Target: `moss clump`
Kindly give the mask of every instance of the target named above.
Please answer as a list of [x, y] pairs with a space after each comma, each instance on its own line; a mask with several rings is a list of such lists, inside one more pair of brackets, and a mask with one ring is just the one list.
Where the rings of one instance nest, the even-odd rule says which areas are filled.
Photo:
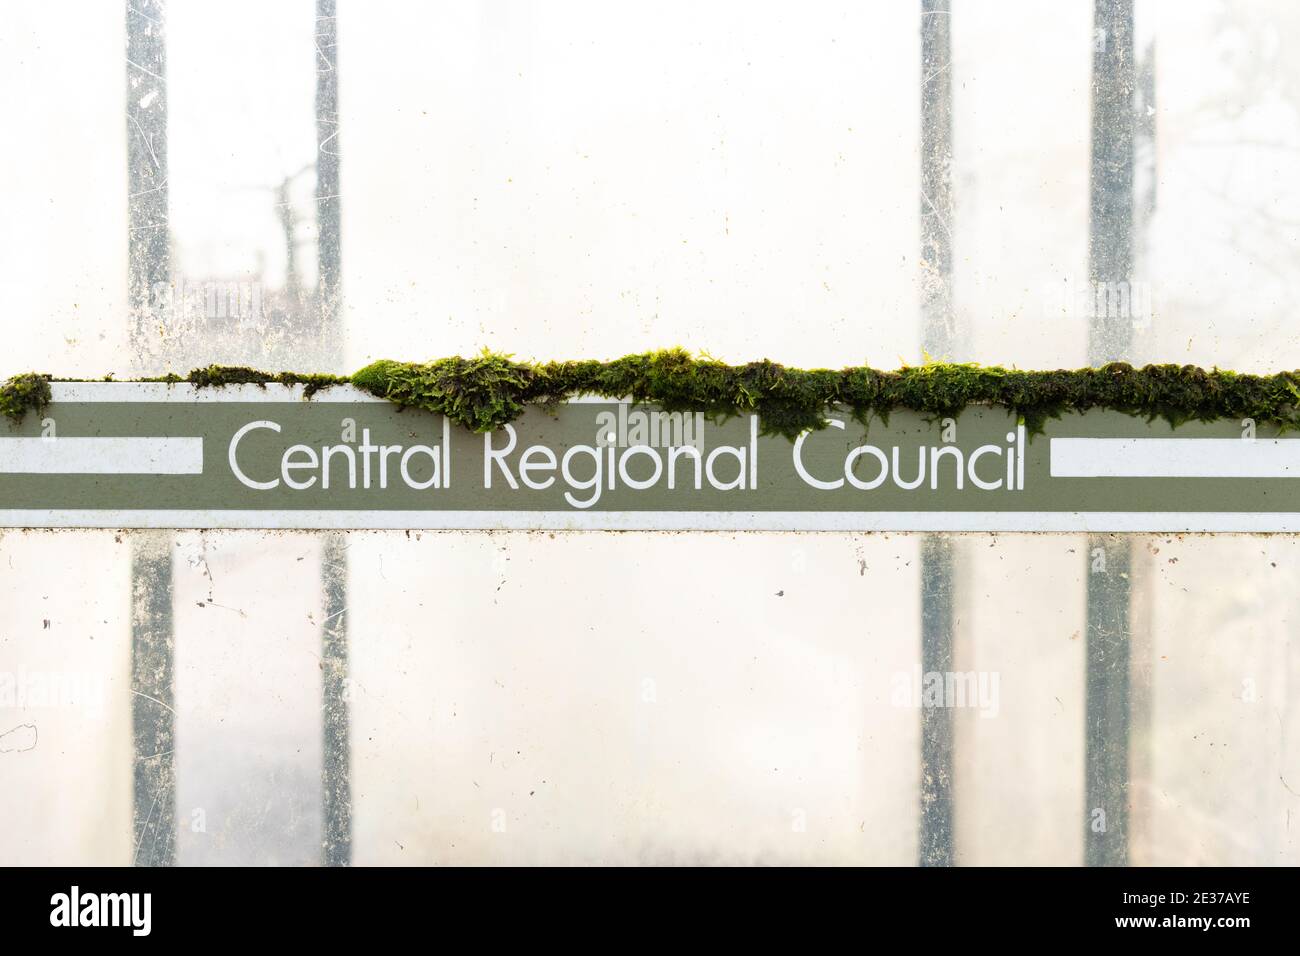
[[1024, 420], [1031, 433], [1040, 432], [1047, 420], [1068, 411], [1104, 408], [1172, 423], [1246, 417], [1284, 428], [1300, 427], [1300, 371], [1258, 376], [1178, 365], [1149, 365], [1138, 369], [1123, 362], [1076, 370], [1024, 371], [967, 364], [931, 363], [889, 372], [856, 366], [838, 370], [796, 370], [768, 360], [735, 366], [675, 349], [628, 356], [614, 361], [520, 363], [507, 356], [485, 352], [474, 359], [452, 358], [421, 364], [383, 360], [354, 374], [352, 384], [399, 403], [439, 413], [477, 431], [488, 431], [517, 418], [528, 404], [548, 404], [583, 393], [653, 403], [671, 411], [701, 411], [714, 416], [757, 412], [765, 432], [794, 437], [803, 430], [824, 428], [828, 411], [847, 408], [862, 422], [902, 408], [934, 416], [955, 416], [971, 404], [1006, 407]]
[[51, 400], [50, 376], [38, 373], [24, 373], [10, 377], [0, 388], [0, 412], [14, 422], [20, 422], [29, 410], [34, 410], [39, 414]]
[[470, 359], [456, 357], [420, 364], [380, 360], [353, 374], [351, 382], [359, 387], [404, 406], [414, 406], [444, 415], [476, 431], [487, 431], [520, 417], [530, 396], [538, 373], [533, 367], [514, 362], [508, 357], [485, 352], [478, 357]]
[[[1068, 411], [1108, 409], [1178, 424], [1184, 421], [1253, 418], [1258, 424], [1300, 428], [1300, 372], [1254, 375], [1176, 365], [1148, 365], [1137, 369], [1123, 362], [1076, 370], [1026, 371], [969, 364], [933, 363], [891, 371], [862, 368], [799, 370], [766, 360], [734, 366], [672, 348], [613, 360], [527, 363], [488, 350], [472, 358], [455, 357], [420, 363], [380, 360], [347, 377], [323, 374], [269, 373], [245, 367], [213, 366], [149, 381], [186, 382], [202, 387], [244, 384], [303, 384], [308, 397], [325, 387], [348, 383], [402, 405], [442, 414], [473, 431], [486, 432], [518, 418], [529, 405], [549, 405], [582, 394], [652, 403], [671, 411], [699, 411], [715, 417], [757, 412], [765, 432], [793, 437], [806, 429], [825, 428], [828, 412], [844, 408], [864, 422], [902, 408], [933, 416], [954, 416], [972, 404], [1004, 407], [1024, 420], [1032, 434], [1041, 431], [1047, 420]], [[31, 374], [12, 377], [0, 390], [0, 411], [14, 419], [49, 400], [49, 377]]]
[[249, 384], [264, 386], [268, 384], [303, 385], [306, 397], [310, 397], [321, 389], [334, 385], [345, 384], [350, 381], [348, 377], [321, 373], [267, 372], [243, 366], [225, 366], [212, 365], [192, 370], [187, 376], [170, 375], [148, 380], [175, 384], [186, 383], [201, 387], [218, 387], [230, 385]]
[[487, 432], [517, 418], [528, 405], [550, 405], [576, 395], [587, 394], [655, 403], [668, 411], [699, 411], [717, 417], [757, 410], [766, 430], [794, 436], [806, 428], [823, 428], [826, 408], [834, 403], [841, 372], [790, 370], [768, 360], [734, 367], [709, 358], [696, 359], [681, 349], [627, 356], [611, 362], [585, 361], [537, 364], [516, 362], [509, 356], [485, 352], [473, 359], [451, 358], [420, 364], [380, 360], [352, 375], [352, 384], [405, 406], [414, 406], [444, 415], [476, 431]]

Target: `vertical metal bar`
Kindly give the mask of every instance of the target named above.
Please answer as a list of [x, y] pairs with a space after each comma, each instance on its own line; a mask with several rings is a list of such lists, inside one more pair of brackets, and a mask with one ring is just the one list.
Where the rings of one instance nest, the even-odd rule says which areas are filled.
[[323, 807], [323, 861], [325, 866], [348, 866], [351, 861], [351, 809], [348, 688], [348, 637], [346, 623], [347, 579], [347, 539], [343, 534], [331, 533], [325, 539], [322, 554], [322, 576], [325, 618], [322, 638], [322, 715], [323, 747], [322, 785]]
[[140, 532], [132, 536], [131, 678], [133, 745], [133, 811], [134, 845], [133, 866], [169, 866], [175, 864], [176, 848], [174, 748], [174, 664], [171, 537], [168, 533]]
[[[176, 850], [174, 754], [174, 658], [171, 535], [138, 532], [132, 536], [131, 674], [133, 749], [133, 795], [134, 865], [165, 866], [174, 864]], [[161, 303], [170, 280], [164, 14], [163, 0], [128, 0], [126, 7], [127, 164], [128, 170], [128, 289], [131, 319], [130, 340], [137, 365], [143, 372], [150, 363], [153, 307]]]
[[[951, 182], [952, 110], [950, 0], [921, 0], [921, 257], [922, 348], [929, 357], [951, 358], [957, 339], [952, 298], [952, 205]], [[919, 864], [923, 866], [950, 866], [954, 859], [952, 778], [953, 768], [953, 717], [948, 707], [921, 707], [921, 764]], [[923, 674], [952, 671], [953, 638], [954, 550], [951, 538], [927, 535], [921, 547], [921, 657]]]
[[336, 363], [342, 360], [342, 331], [340, 327], [341, 265], [341, 219], [339, 130], [337, 21], [335, 0], [317, 0], [315, 38], [317, 50], [316, 113], [317, 141], [316, 170], [316, 204], [318, 220], [318, 255], [321, 332], [328, 359]]
[[[1089, 363], [1098, 365], [1130, 357], [1134, 324], [1128, 309], [1110, 307], [1126, 298], [1133, 272], [1135, 85], [1133, 0], [1094, 0], [1089, 266], [1093, 294], [1088, 346]], [[1130, 654], [1131, 544], [1126, 538], [1092, 535], [1088, 543], [1085, 747], [1085, 863], [1090, 866], [1127, 866], [1129, 851]]]
[[[322, 637], [322, 721], [323, 743], [322, 791], [324, 824], [323, 861], [326, 866], [345, 866], [351, 863], [351, 809], [348, 688], [347, 585], [347, 536], [341, 532], [325, 535], [322, 559], [322, 579], [325, 619]], [[315, 35], [317, 50], [316, 117], [317, 128], [316, 205], [318, 220], [318, 303], [325, 362], [339, 372], [343, 356], [341, 318], [341, 221], [337, 23], [335, 0], [317, 0]]]
[[1128, 860], [1129, 743], [1131, 547], [1127, 538], [1094, 535], [1089, 538], [1087, 601], [1085, 783], [1087, 818], [1085, 861], [1088, 866], [1125, 866]]
[[1132, 349], [1133, 323], [1125, 308], [1095, 307], [1110, 301], [1107, 294], [1132, 279], [1133, 251], [1136, 70], [1134, 61], [1133, 0], [1094, 0], [1094, 22], [1092, 92], [1089, 258], [1094, 295], [1089, 334], [1088, 361], [1094, 366], [1127, 359]]
[[926, 352], [937, 358], [949, 357], [958, 343], [952, 296], [953, 249], [951, 232], [953, 213], [951, 182], [952, 136], [951, 17], [950, 0], [922, 0], [921, 7], [921, 256], [922, 345]]
[[128, 204], [128, 290], [131, 319], [131, 343], [138, 366], [146, 370], [156, 329], [151, 317], [170, 281], [170, 238], [168, 204], [167, 123], [167, 92], [165, 82], [164, 0], [126, 0], [126, 60]]
[[[949, 866], [954, 860], [952, 775], [953, 761], [953, 727], [951, 710], [945, 706], [923, 706], [921, 710], [921, 809], [919, 843], [919, 865], [924, 866]], [[929, 535], [923, 539], [921, 552], [922, 608], [922, 674], [952, 672], [954, 573], [952, 539], [939, 535]]]

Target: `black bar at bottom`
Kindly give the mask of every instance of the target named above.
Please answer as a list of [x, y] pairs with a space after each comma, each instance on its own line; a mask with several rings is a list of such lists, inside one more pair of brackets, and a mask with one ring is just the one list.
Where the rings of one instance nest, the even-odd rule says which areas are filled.
[[[208, 945], [257, 939], [260, 949], [282, 940], [299, 948], [319, 942], [338, 947], [366, 939], [371, 945], [388, 930], [448, 931], [468, 941], [485, 929], [496, 946], [513, 930], [535, 947], [580, 940], [608, 941], [617, 927], [631, 938], [673, 940], [725, 933], [734, 951], [737, 936], [761, 938], [768, 950], [783, 932], [805, 952], [813, 939], [839, 937], [850, 928], [883, 945], [960, 942], [985, 947], [1027, 940], [1070, 944], [1097, 937], [1178, 943], [1199, 939], [1228, 947], [1257, 937], [1289, 938], [1294, 928], [1294, 872], [1281, 869], [802, 869], [795, 873], [776, 869], [648, 869], [531, 871], [514, 869], [405, 870], [347, 869], [226, 869], [8, 869], [0, 873], [0, 910], [8, 944], [31, 936], [132, 937], [130, 893], [149, 893], [149, 937], [169, 941], [201, 939]], [[82, 906], [89, 895], [117, 894], [109, 909], [128, 915], [118, 927], [57, 926], [75, 885]], [[930, 909], [942, 899], [944, 920], [919, 927], [910, 915]]]

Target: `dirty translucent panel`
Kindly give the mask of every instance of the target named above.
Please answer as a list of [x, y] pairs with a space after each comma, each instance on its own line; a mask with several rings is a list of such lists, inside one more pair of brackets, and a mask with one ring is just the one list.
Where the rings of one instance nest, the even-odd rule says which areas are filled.
[[0, 150], [0, 181], [6, 184], [0, 227], [0, 315], [4, 315], [5, 375], [36, 369], [68, 376], [128, 373], [126, 292], [127, 203], [124, 32], [121, 4], [63, 0], [49, 3], [9, 5], [0, 34], [0, 119], [7, 148]]
[[1082, 860], [1084, 755], [1084, 537], [1071, 535], [1012, 536], [962, 535], [954, 670], [988, 682], [985, 697], [955, 711], [955, 802], [956, 862], [965, 865], [1054, 865], [1078, 863]]
[[[112, 370], [126, 371], [126, 169], [122, 9], [113, 3], [61, 3], [12, 5], [0, 34], [0, 118], [7, 148], [0, 150], [0, 180], [7, 184], [0, 221], [0, 315], [4, 316], [5, 360], [0, 377], [34, 369], [62, 374], [100, 376]], [[124, 570], [130, 548], [104, 533], [4, 532], [0, 542], [0, 799], [0, 863], [131, 863], [131, 750], [127, 625], [129, 583]]]
[[1086, 315], [1070, 308], [1066, 290], [1087, 282], [1089, 127], [1092, 15], [1092, 0], [1054, 0], [1050, 5], [1029, 0], [979, 0], [958, 4], [952, 16], [953, 84], [954, 295], [959, 327], [969, 345], [966, 357], [990, 364], [1028, 368], [1076, 367], [1085, 363]]
[[130, 865], [134, 858], [131, 823], [132, 765], [129, 633], [129, 543], [111, 531], [6, 531], [0, 539], [0, 784], [0, 863], [30, 865]]
[[728, 863], [871, 862], [905, 864], [915, 857], [918, 711], [893, 699], [899, 675], [912, 673], [917, 648], [915, 538], [736, 534], [353, 534], [351, 580], [354, 812], [357, 863]]
[[485, 345], [525, 357], [604, 357], [679, 344], [740, 362], [768, 356], [793, 364], [838, 366], [867, 360], [893, 367], [901, 356], [917, 357], [918, 91], [917, 16], [912, 4], [750, 3], [740, 15], [734, 5], [486, 2], [477, 4], [345, 3], [340, 4], [345, 291], [354, 361], [470, 353]]
[[1295, 865], [1300, 862], [1300, 841], [1292, 821], [1300, 807], [1300, 752], [1294, 743], [1300, 733], [1300, 650], [1296, 640], [1300, 611], [1294, 583], [1300, 570], [1300, 546], [1294, 537], [1189, 535], [1146, 539], [1154, 626], [1144, 665], [1150, 676], [1148, 687], [1134, 689], [1149, 694], [1146, 732], [1135, 740], [1134, 802], [1145, 832], [1135, 845], [1135, 862], [1157, 865]]
[[172, 299], [153, 304], [163, 310], [168, 329], [161, 360], [179, 372], [212, 363], [295, 369], [313, 363], [318, 342], [304, 340], [300, 331], [315, 304], [309, 293], [316, 279], [315, 154], [314, 96], [317, 60], [314, 4], [309, 0], [268, 4], [242, 0], [217, 5], [191, 0], [168, 5], [167, 19], [171, 230], [173, 238]]
[[[1300, 846], [1288, 822], [1300, 807], [1294, 782], [1300, 767], [1291, 741], [1300, 730], [1295, 697], [1300, 660], [1294, 640], [1300, 608], [1292, 586], [1300, 567], [1300, 548], [1292, 536], [1201, 535], [1155, 536], [1127, 536], [1134, 548], [1133, 579], [1129, 768], [1130, 859], [1135, 865], [1295, 865]], [[971, 865], [1079, 863], [1086, 820], [1083, 790], [1084, 641], [1084, 575], [1114, 573], [1083, 560], [1086, 539], [1078, 536], [967, 536], [955, 668], [995, 680], [994, 706], [967, 706], [956, 711], [956, 862]]]
[[[1154, 103], [1144, 103], [1139, 122], [1149, 123], [1155, 147], [1138, 142], [1135, 187], [1134, 361], [1179, 362], [1257, 371], [1296, 367], [1299, 344], [1289, 313], [1300, 283], [1300, 197], [1294, 172], [1300, 152], [1300, 70], [1286, 54], [1286, 39], [1300, 29], [1300, 9], [1286, 0], [1234, 3], [1200, 0], [1174, 3], [1137, 0], [1135, 46], [1139, 75], [1150, 62]], [[1033, 368], [1081, 365], [1085, 362], [1091, 55], [1094, 43], [1091, 1], [978, 0], [961, 4], [953, 14], [954, 91], [955, 294], [959, 318], [969, 331], [973, 357], [983, 362]]]
[[1153, 351], [1166, 360], [1265, 372], [1300, 366], [1300, 337], [1296, 333], [1293, 307], [1300, 289], [1300, 183], [1295, 174], [1300, 157], [1300, 64], [1287, 52], [1300, 27], [1300, 7], [1287, 0], [1233, 3], [1198, 0], [1185, 3], [1147, 3], [1143, 9], [1154, 24], [1158, 45], [1159, 192], [1151, 226], [1150, 293], [1156, 313]]
[[222, 532], [181, 534], [174, 543], [174, 617], [176, 632], [176, 789], [179, 861], [185, 864], [315, 864], [319, 862], [321, 737], [320, 710], [320, 536]]

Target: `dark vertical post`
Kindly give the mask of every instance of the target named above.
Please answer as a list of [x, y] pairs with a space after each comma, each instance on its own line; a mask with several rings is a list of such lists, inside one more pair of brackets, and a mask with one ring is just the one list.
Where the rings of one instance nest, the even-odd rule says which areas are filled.
[[[175, 817], [172, 570], [171, 537], [165, 533], [139, 532], [132, 535], [131, 678], [133, 749], [133, 864], [144, 866], [167, 866], [175, 863], [176, 841]], [[167, 93], [165, 83], [164, 3], [160, 0], [128, 0], [125, 6], [126, 24], [127, 158], [128, 178], [128, 280], [132, 348], [139, 370], [149, 370], [155, 310], [169, 300], [170, 271], [167, 146]]]
[[341, 220], [337, 24], [335, 0], [317, 0], [315, 38], [317, 52], [316, 103], [317, 152], [316, 157], [316, 204], [318, 223], [319, 302], [321, 327], [321, 337], [327, 362], [337, 363], [342, 361], [341, 301]]
[[131, 319], [131, 343], [136, 360], [143, 372], [153, 351], [152, 338], [155, 332], [154, 311], [166, 302], [170, 278], [170, 240], [168, 202], [167, 125], [167, 92], [165, 82], [164, 0], [126, 0], [127, 161], [128, 169], [128, 290]]
[[133, 742], [133, 819], [134, 841], [133, 866], [169, 866], [175, 864], [176, 846], [174, 747], [174, 662], [171, 535], [146, 531], [132, 536], [131, 687]]
[[922, 340], [925, 351], [937, 358], [948, 357], [958, 344], [952, 298], [953, 249], [951, 232], [953, 215], [951, 180], [952, 144], [951, 14], [949, 0], [922, 0], [921, 7], [921, 217], [921, 257]]
[[[323, 863], [328, 866], [345, 866], [351, 863], [351, 809], [348, 688], [347, 581], [347, 536], [343, 533], [327, 533], [324, 538], [322, 560], [323, 605], [325, 617], [322, 636], [323, 828]], [[343, 356], [341, 318], [341, 221], [337, 25], [335, 0], [317, 0], [315, 38], [317, 49], [316, 117], [317, 128], [316, 205], [318, 220], [318, 302], [324, 359], [334, 371], [340, 371]]]
[[[950, 358], [957, 343], [952, 298], [952, 200], [951, 187], [952, 109], [950, 10], [949, 0], [921, 0], [921, 257], [922, 348], [932, 358]], [[923, 866], [952, 865], [954, 855], [952, 782], [953, 764], [953, 721], [948, 708], [921, 706], [921, 765], [919, 863]], [[953, 650], [954, 552], [952, 540], [939, 534], [925, 537], [921, 550], [921, 589], [922, 673], [951, 671]]]
[[322, 791], [323, 803], [323, 863], [328, 866], [345, 866], [351, 863], [351, 808], [348, 689], [348, 636], [346, 624], [347, 576], [347, 539], [344, 533], [328, 533], [325, 538], [322, 551], [322, 582], [325, 619], [322, 634], [322, 720], [323, 742]]
[[[1134, 21], [1132, 0], [1094, 0], [1089, 264], [1093, 307], [1090, 316], [1088, 358], [1093, 366], [1129, 358], [1132, 349], [1133, 323], [1129, 307], [1116, 306], [1129, 301], [1133, 266], [1135, 104]], [[1085, 763], [1085, 863], [1091, 866], [1122, 866], [1128, 863], [1131, 546], [1126, 538], [1094, 534], [1089, 537], [1087, 561]]]
[[1089, 362], [1094, 366], [1127, 359], [1132, 348], [1133, 324], [1128, 309], [1111, 306], [1132, 278], [1134, 252], [1133, 231], [1134, 212], [1135, 106], [1136, 78], [1134, 51], [1132, 0], [1095, 0], [1092, 85], [1089, 264], [1094, 303], [1089, 334]]
[[[924, 866], [947, 866], [953, 864], [953, 731], [952, 712], [945, 706], [925, 706], [921, 710], [921, 806], [919, 841], [919, 865]], [[954, 558], [951, 538], [940, 535], [927, 535], [921, 545], [921, 572], [922, 674], [952, 672], [953, 635]]]

